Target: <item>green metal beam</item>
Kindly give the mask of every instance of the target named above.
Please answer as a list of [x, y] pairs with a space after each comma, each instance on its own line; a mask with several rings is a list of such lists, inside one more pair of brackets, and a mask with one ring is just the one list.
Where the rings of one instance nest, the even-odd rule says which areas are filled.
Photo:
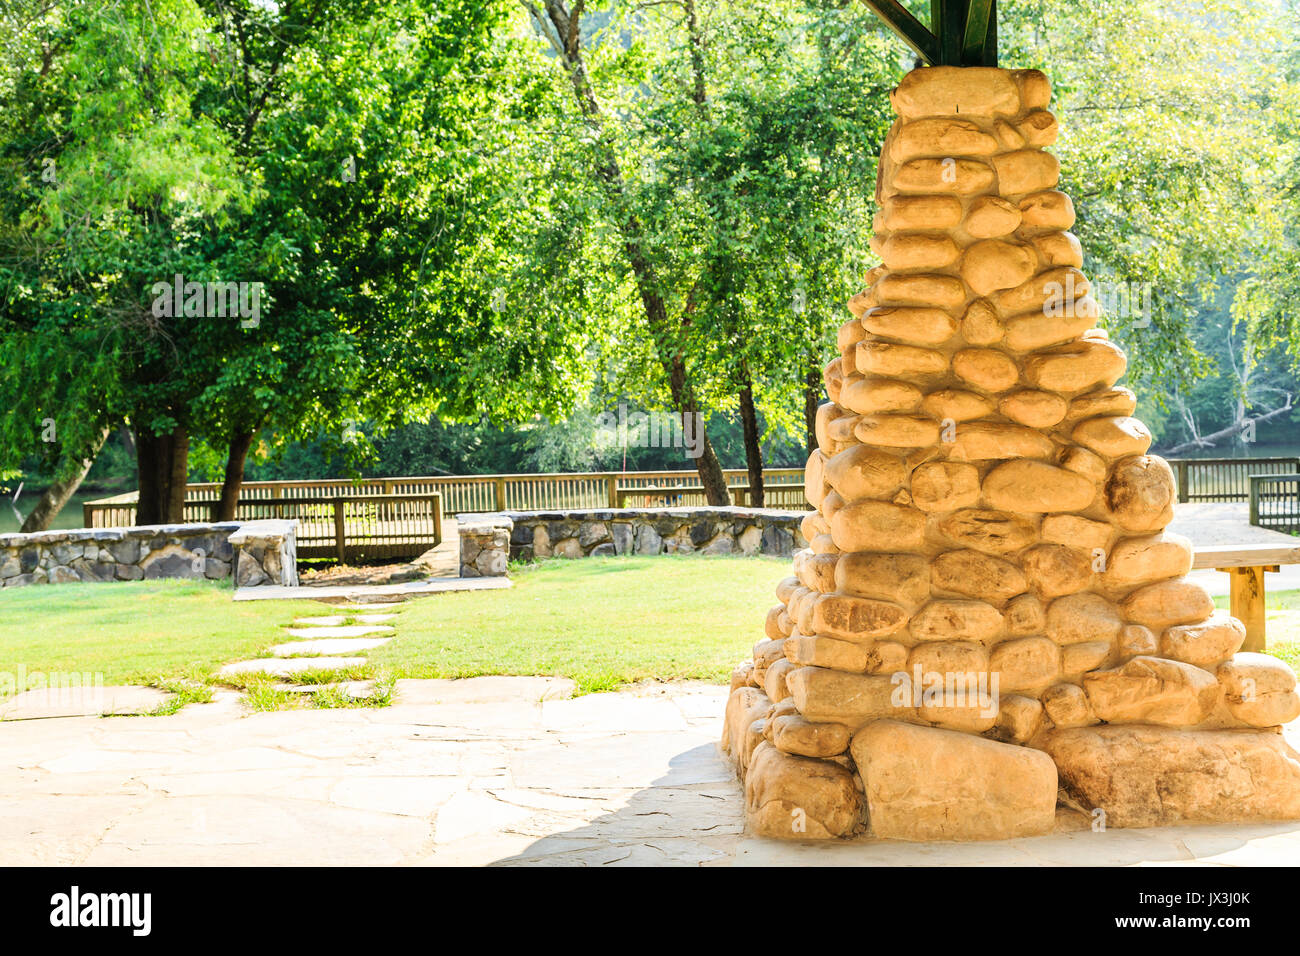
[[994, 62], [990, 64], [986, 60], [990, 28], [996, 30], [996, 19], [994, 11], [994, 0], [969, 0], [965, 21], [961, 53], [961, 64], [971, 66], [979, 65], [983, 66], [996, 65], [996, 40], [994, 40]]
[[939, 43], [940, 51], [940, 64], [957, 66], [962, 64], [963, 31], [965, 26], [967, 9], [967, 0], [931, 0], [931, 30]]
[[863, 0], [867, 5], [902, 39], [926, 62], [933, 65], [943, 62], [940, 44], [936, 36], [914, 17], [896, 0]]

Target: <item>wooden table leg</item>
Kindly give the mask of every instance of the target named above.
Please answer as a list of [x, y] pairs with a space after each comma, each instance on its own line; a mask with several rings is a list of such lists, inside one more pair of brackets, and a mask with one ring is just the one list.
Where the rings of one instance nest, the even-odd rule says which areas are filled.
[[1266, 620], [1264, 575], [1267, 570], [1276, 570], [1276, 567], [1248, 566], [1218, 569], [1230, 574], [1230, 597], [1231, 613], [1245, 625], [1246, 637], [1242, 650], [1252, 652], [1264, 652], [1266, 647], [1265, 624]]

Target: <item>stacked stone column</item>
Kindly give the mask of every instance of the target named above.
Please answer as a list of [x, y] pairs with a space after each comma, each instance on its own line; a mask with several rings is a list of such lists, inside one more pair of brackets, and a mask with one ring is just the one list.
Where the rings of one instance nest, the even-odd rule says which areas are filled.
[[1048, 832], [1056, 825], [1059, 785], [1070, 805], [1120, 826], [1191, 820], [1300, 818], [1300, 762], [1276, 729], [1300, 714], [1295, 675], [1273, 657], [1239, 653], [1245, 630], [1189, 579], [1191, 543], [1167, 531], [1176, 498], [1173, 473], [1154, 455], [1131, 390], [1118, 385], [1126, 358], [1099, 328], [1068, 196], [1058, 190], [1059, 162], [1045, 150], [1058, 135], [1047, 78], [1041, 72], [931, 66], [911, 72], [890, 97], [898, 117], [882, 147], [873, 248], [883, 261], [854, 299], [824, 380], [830, 401], [821, 407], [805, 485], [813, 508], [801, 528], [811, 547], [796, 554], [750, 662], [734, 672], [722, 744], [744, 779], [750, 827], [763, 835], [802, 839], [874, 834], [904, 839], [986, 839]]

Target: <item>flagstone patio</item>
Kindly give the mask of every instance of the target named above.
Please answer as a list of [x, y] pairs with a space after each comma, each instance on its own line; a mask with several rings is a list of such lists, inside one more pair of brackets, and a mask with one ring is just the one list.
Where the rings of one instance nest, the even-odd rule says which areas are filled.
[[744, 836], [741, 790], [715, 749], [726, 688], [698, 683], [659, 684], [572, 699], [570, 682], [552, 678], [486, 677], [460, 681], [399, 681], [391, 707], [248, 713], [235, 693], [221, 692], [211, 704], [191, 704], [172, 717], [68, 717], [0, 723], [0, 865], [67, 863], [94, 865], [349, 865], [370, 864], [614, 865], [1249, 864], [1294, 864], [1300, 860], [1300, 823], [1168, 828], [1097, 833], [1069, 826], [1050, 836], [992, 844], [910, 844], [865, 841], [824, 845], [778, 843]]

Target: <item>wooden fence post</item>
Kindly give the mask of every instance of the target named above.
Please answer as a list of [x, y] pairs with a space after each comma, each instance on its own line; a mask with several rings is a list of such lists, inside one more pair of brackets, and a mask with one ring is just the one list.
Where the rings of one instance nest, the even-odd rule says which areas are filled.
[[607, 476], [607, 494], [608, 504], [610, 508], [619, 508], [618, 486], [617, 488], [618, 474], [611, 474]]
[[345, 535], [345, 499], [341, 497], [334, 497], [333, 502], [335, 534], [337, 554], [340, 564], [346, 564]]
[[1188, 474], [1187, 462], [1182, 460], [1177, 460], [1174, 462], [1176, 469], [1178, 492], [1178, 499], [1180, 503], [1187, 503], [1189, 499]]
[[495, 507], [497, 511], [504, 511], [506, 508], [506, 480], [503, 476], [495, 479], [494, 485]]

